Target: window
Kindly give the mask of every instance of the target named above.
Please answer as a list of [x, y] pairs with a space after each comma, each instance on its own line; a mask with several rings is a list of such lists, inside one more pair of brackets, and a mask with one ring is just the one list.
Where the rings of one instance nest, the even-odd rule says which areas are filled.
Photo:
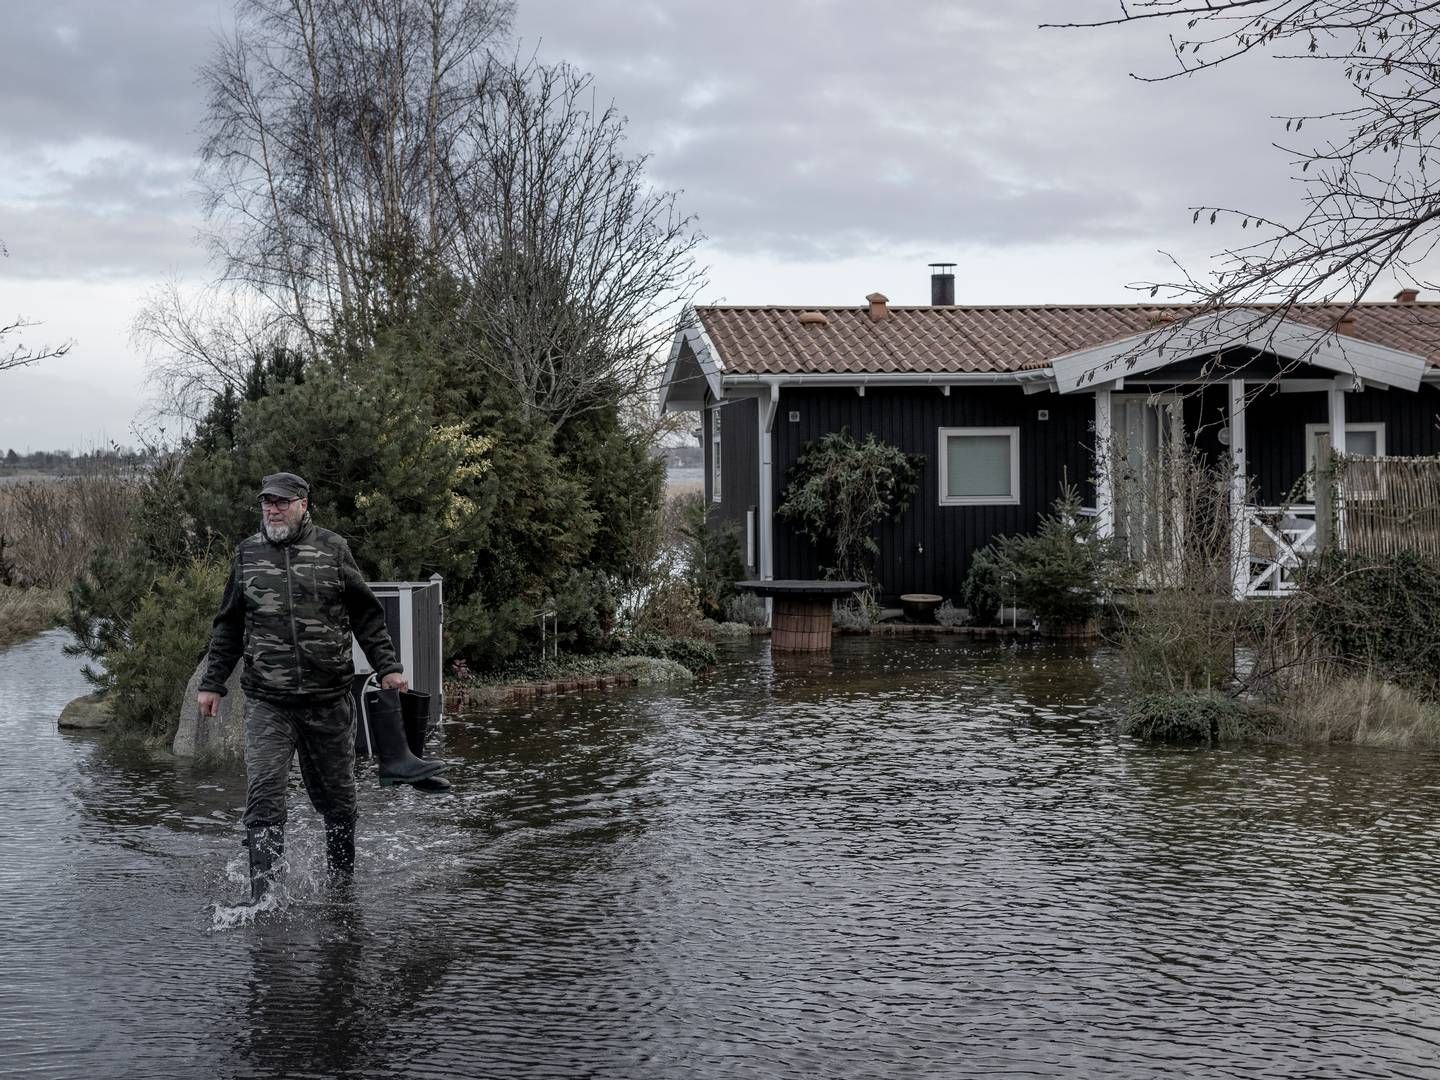
[[[1345, 424], [1345, 454], [1374, 458], [1386, 456], [1385, 424], [1380, 421]], [[1352, 462], [1346, 470], [1350, 496], [1359, 498], [1374, 497], [1381, 493], [1381, 480], [1377, 465]], [[1307, 497], [1314, 499], [1314, 473], [1319, 450], [1330, 443], [1330, 428], [1328, 424], [1307, 424], [1305, 428], [1307, 483]]]
[[721, 413], [719, 407], [711, 409], [710, 414], [711, 421], [712, 497], [712, 502], [720, 502], [722, 498], [721, 435]]
[[[1381, 457], [1386, 455], [1385, 438], [1385, 425], [1381, 422], [1347, 423], [1345, 427], [1345, 450], [1347, 454], [1371, 457]], [[1317, 446], [1329, 443], [1330, 437], [1329, 424], [1307, 424], [1305, 429], [1306, 437], [1306, 470], [1314, 470]]]
[[942, 428], [939, 433], [940, 489], [940, 505], [1013, 505], [1019, 503], [1019, 429], [1015, 427], [971, 427], [967, 428]]

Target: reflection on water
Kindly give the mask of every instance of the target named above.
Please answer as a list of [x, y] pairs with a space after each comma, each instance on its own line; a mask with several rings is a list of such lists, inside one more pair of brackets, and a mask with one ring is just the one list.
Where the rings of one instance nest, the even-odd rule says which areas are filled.
[[225, 907], [244, 890], [239, 844], [243, 778], [237, 772], [111, 757], [91, 738], [57, 734], [53, 718], [85, 686], [53, 634], [0, 655], [0, 1074], [66, 1077], [670, 1077], [1055, 1076], [1433, 1076], [1440, 1004], [1440, 859], [1434, 854], [1440, 762], [1434, 755], [1280, 748], [1211, 752], [1146, 749], [1111, 735], [1104, 706], [1115, 676], [1108, 657], [1052, 647], [840, 638], [832, 658], [773, 663], [765, 644], [738, 646], [712, 678], [676, 694], [640, 691], [551, 699], [468, 717], [443, 732], [456, 795], [440, 799], [363, 784], [357, 879], [347, 891], [325, 884], [320, 826], [296, 787], [289, 843], [292, 870], [277, 908], [247, 921]]

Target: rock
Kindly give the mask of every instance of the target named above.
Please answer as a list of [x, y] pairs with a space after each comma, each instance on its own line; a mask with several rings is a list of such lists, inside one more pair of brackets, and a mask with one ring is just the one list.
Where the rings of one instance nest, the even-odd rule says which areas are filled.
[[58, 726], [63, 729], [80, 730], [92, 730], [106, 728], [112, 717], [112, 704], [97, 693], [83, 696], [75, 699], [66, 705], [58, 721]]
[[245, 695], [240, 686], [240, 665], [226, 682], [227, 694], [221, 699], [219, 715], [214, 717], [201, 717], [195, 700], [207, 660], [202, 660], [187, 684], [180, 708], [179, 723], [172, 746], [173, 754], [182, 758], [206, 757], [243, 758]]

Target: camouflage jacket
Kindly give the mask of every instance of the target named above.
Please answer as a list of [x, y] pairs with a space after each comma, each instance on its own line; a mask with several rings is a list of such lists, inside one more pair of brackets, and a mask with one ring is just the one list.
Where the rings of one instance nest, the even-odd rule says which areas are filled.
[[245, 664], [240, 683], [248, 696], [283, 704], [316, 704], [337, 699], [349, 691], [353, 673], [351, 642], [352, 632], [379, 677], [402, 670], [386, 627], [382, 606], [366, 584], [343, 537], [307, 522], [292, 540], [277, 545], [258, 532], [237, 546], [231, 573], [213, 628], [206, 671], [198, 688], [224, 695], [226, 680], [242, 656]]

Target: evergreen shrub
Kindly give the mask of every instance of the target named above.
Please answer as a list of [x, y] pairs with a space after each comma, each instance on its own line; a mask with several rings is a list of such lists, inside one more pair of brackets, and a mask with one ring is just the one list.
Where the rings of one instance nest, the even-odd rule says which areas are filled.
[[718, 662], [718, 654], [713, 644], [701, 639], [682, 637], [669, 637], [658, 635], [636, 635], [623, 642], [618, 649], [619, 655], [636, 656], [646, 656], [675, 661], [697, 674], [714, 667]]
[[716, 521], [712, 506], [706, 503], [702, 493], [696, 492], [676, 497], [674, 501], [678, 522], [677, 527], [680, 571], [703, 615], [718, 620], [726, 618], [726, 606], [735, 595], [734, 584], [744, 576], [738, 531]]
[[965, 607], [969, 610], [972, 621], [978, 625], [991, 625], [996, 621], [1003, 604], [1003, 586], [1001, 562], [992, 546], [973, 551], [962, 591], [962, 599]]
[[1067, 483], [1051, 512], [1041, 518], [1038, 530], [1031, 534], [999, 538], [972, 559], [972, 574], [981, 566], [973, 600], [990, 605], [999, 594], [997, 582], [1012, 582], [1017, 605], [1028, 610], [1049, 630], [1083, 624], [1098, 615], [1101, 605], [1128, 575], [1128, 560], [1117, 542], [1100, 536], [1098, 519], [1082, 514], [1078, 489]]
[[1131, 696], [1125, 699], [1117, 727], [1121, 734], [1134, 736], [1147, 742], [1211, 746], [1261, 740], [1269, 735], [1274, 722], [1269, 713], [1233, 697], [1211, 691], [1181, 690], [1177, 691], [1155, 691]]
[[173, 738], [185, 687], [207, 649], [212, 625], [230, 569], [228, 561], [198, 561], [157, 577], [133, 614], [124, 639], [113, 643], [103, 657], [113, 703], [113, 726], [119, 735], [140, 733], [155, 742], [167, 743]]
[[1440, 697], [1440, 567], [1412, 550], [1382, 557], [1332, 553], [1313, 563], [1302, 576], [1301, 615], [1321, 654], [1352, 669], [1371, 672], [1414, 691], [1430, 701]]

